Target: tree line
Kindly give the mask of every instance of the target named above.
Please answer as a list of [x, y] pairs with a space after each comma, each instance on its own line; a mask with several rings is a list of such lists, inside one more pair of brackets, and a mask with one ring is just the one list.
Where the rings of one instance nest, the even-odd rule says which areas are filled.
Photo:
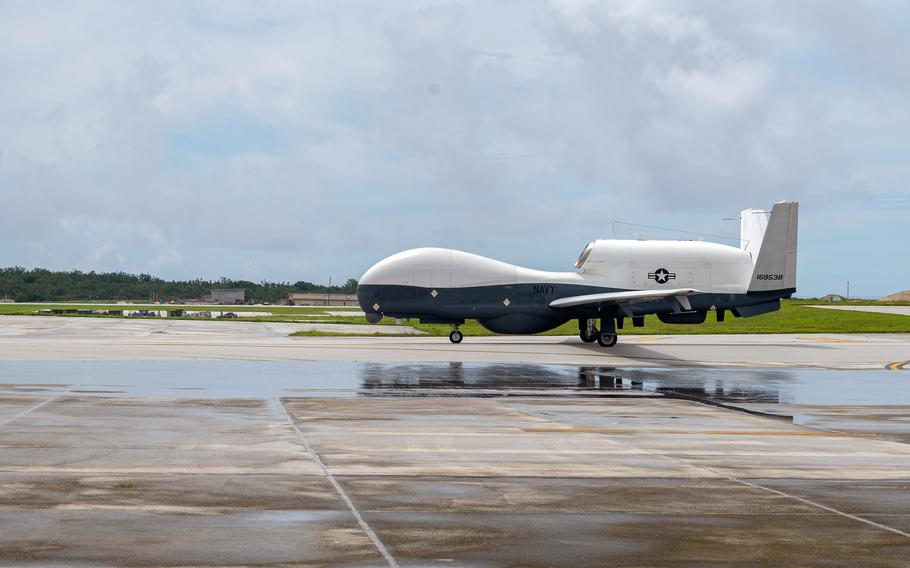
[[235, 280], [223, 277], [217, 280], [200, 279], [171, 281], [146, 274], [137, 275], [120, 272], [103, 273], [74, 271], [54, 271], [38, 268], [28, 270], [21, 267], [0, 268], [0, 298], [8, 298], [21, 302], [90, 301], [120, 300], [141, 301], [176, 301], [200, 298], [215, 288], [245, 289], [246, 299], [255, 303], [274, 302], [285, 299], [292, 293], [338, 293], [351, 294], [356, 292], [357, 279], [349, 279], [341, 285], [327, 286], [306, 281], [292, 283], [263, 281], [258, 283], [244, 280]]

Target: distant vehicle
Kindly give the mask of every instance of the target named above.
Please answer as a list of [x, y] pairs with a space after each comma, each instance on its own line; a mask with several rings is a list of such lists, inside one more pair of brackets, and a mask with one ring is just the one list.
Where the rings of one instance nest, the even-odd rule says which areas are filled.
[[233, 312], [225, 312], [216, 317], [223, 319], [234, 319], [239, 318], [237, 314]]
[[617, 342], [616, 330], [623, 328], [625, 318], [630, 318], [634, 327], [644, 326], [644, 316], [654, 313], [663, 323], [694, 324], [705, 322], [708, 310], [715, 310], [717, 321], [722, 322], [728, 309], [735, 317], [750, 317], [780, 309], [780, 298], [789, 298], [796, 290], [798, 203], [790, 201], [775, 204], [771, 212], [749, 209], [741, 212], [741, 248], [700, 241], [594, 240], [587, 245], [574, 265], [580, 272], [548, 272], [525, 268], [465, 252], [440, 248], [418, 248], [395, 254], [375, 264], [361, 277], [357, 290], [358, 301], [369, 322], [376, 323], [384, 316], [399, 318], [418, 318], [423, 323], [449, 324], [454, 328], [449, 337], [454, 344], [464, 339], [459, 327], [469, 317], [494, 333], [534, 334], [558, 327], [572, 319], [578, 319], [580, 339], [609, 347]]
[[158, 313], [148, 310], [138, 310], [131, 313], [130, 315], [134, 317], [158, 317]]

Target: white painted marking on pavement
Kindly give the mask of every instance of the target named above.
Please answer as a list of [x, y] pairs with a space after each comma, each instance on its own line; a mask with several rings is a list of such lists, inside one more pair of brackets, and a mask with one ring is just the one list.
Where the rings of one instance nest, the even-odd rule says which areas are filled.
[[55, 401], [65, 396], [72, 394], [72, 390], [80, 386], [84, 386], [84, 381], [81, 383], [67, 387], [66, 390], [45, 400], [40, 403], [25, 410], [1, 422], [0, 421], [0, 426], [5, 426], [18, 419]]

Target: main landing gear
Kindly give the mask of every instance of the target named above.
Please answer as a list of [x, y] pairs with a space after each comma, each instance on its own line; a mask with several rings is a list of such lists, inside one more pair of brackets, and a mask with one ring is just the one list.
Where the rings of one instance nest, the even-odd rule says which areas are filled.
[[463, 339], [463, 334], [456, 326], [450, 334], [449, 333], [449, 338], [452, 343], [456, 344], [460, 343]]
[[579, 319], [579, 333], [581, 340], [587, 343], [592, 343], [597, 340], [599, 333], [595, 325], [595, 320], [591, 319]]
[[612, 347], [618, 342], [618, 336], [616, 332], [616, 325], [612, 317], [601, 318], [600, 329], [596, 327], [594, 319], [579, 319], [579, 335], [583, 342], [590, 343], [596, 342], [603, 347]]
[[617, 343], [618, 339], [618, 335], [616, 333], [602, 332], [597, 335], [597, 342], [600, 346], [605, 347], [612, 347]]

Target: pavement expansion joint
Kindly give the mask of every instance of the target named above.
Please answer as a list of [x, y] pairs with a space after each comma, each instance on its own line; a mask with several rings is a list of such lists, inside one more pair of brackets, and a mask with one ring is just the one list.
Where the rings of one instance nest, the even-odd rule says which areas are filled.
[[280, 399], [274, 399], [276, 409], [289, 424], [313, 460], [342, 499], [360, 526], [391, 568], [399, 568], [399, 565], [375, 532], [368, 524], [362, 516], [345, 490], [326, 466], [301, 430], [287, 411]]
[[[629, 448], [649, 454], [676, 464], [698, 469], [739, 484], [787, 498], [879, 529], [910, 539], [910, 533], [831, 507], [803, 497], [775, 489], [736, 477], [700, 463], [694, 463], [690, 460], [659, 452], [630, 443], [628, 437], [610, 439]], [[557, 428], [572, 428], [555, 420], [545, 413], [532, 411], [527, 409], [516, 409], [529, 416], [537, 417], [558, 425]]]
[[660, 393], [669, 398], [673, 398], [695, 402], [706, 405], [713, 406], [727, 410], [774, 420], [779, 420], [793, 423], [793, 416], [783, 414], [766, 412], [747, 408], [714, 400], [711, 400], [678, 392], [674, 390], [665, 390]]

